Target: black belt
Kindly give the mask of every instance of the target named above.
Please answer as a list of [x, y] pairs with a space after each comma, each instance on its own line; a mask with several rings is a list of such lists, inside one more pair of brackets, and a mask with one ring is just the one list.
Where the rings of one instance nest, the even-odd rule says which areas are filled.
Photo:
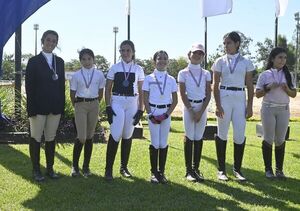
[[111, 93], [116, 96], [137, 96], [137, 94], [124, 94], [115, 92]]
[[88, 98], [76, 97], [75, 102], [75, 103], [80, 102], [89, 102], [94, 101], [100, 99], [98, 98]]
[[162, 108], [167, 108], [171, 106], [171, 104], [161, 105], [157, 105], [149, 103], [149, 104], [151, 107]]
[[220, 86], [220, 89], [228, 90], [233, 91], [244, 91], [245, 89], [246, 88], [232, 87]]
[[206, 98], [205, 98], [201, 100], [193, 100], [189, 99], [189, 102], [198, 103], [204, 102]]

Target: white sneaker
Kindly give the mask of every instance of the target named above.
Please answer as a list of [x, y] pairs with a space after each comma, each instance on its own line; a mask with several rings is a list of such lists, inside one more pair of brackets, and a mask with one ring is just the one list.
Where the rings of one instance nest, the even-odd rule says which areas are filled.
[[228, 181], [228, 178], [225, 172], [223, 171], [218, 171], [217, 176], [219, 180], [224, 181]]

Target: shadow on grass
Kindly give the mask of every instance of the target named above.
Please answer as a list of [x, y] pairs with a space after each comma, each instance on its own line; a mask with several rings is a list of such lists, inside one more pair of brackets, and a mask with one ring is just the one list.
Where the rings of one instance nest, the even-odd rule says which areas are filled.
[[[216, 181], [209, 181], [204, 184], [215, 189], [224, 194], [228, 194], [236, 200], [240, 201], [247, 204], [252, 204], [258, 206], [266, 206], [281, 210], [298, 210], [300, 209], [293, 208], [288, 205], [289, 201], [295, 204], [300, 204], [300, 198], [296, 196], [300, 196], [299, 185], [300, 180], [293, 178], [289, 178], [285, 181], [281, 180], [270, 180], [264, 177], [263, 171], [262, 172], [247, 168], [243, 168], [243, 172], [248, 179], [248, 181], [242, 183], [234, 180], [230, 171], [234, 167], [226, 163], [226, 169], [228, 170], [230, 181], [226, 182]], [[216, 166], [217, 166], [216, 160], [203, 156], [206, 161], [211, 163]], [[247, 191], [248, 188], [254, 189], [256, 193], [257, 192], [263, 192], [263, 197], [256, 194], [252, 192]], [[238, 188], [232, 187], [232, 182], [236, 182]]]
[[[31, 177], [31, 164], [30, 159], [27, 155], [8, 145], [2, 145], [0, 149], [0, 164], [9, 171], [19, 176], [28, 181], [33, 185], [38, 186], [39, 192], [32, 198], [23, 200], [22, 204], [26, 209], [41, 210], [69, 210], [73, 209], [88, 210], [105, 210], [160, 209], [198, 209], [202, 207], [206, 209], [216, 209], [222, 207], [226, 207], [232, 209], [241, 209], [238, 203], [229, 199], [217, 199], [205, 193], [190, 189], [186, 186], [173, 183], [166, 185], [154, 185], [142, 178], [125, 179], [117, 177], [113, 182], [109, 183], [105, 181], [103, 177], [96, 175], [92, 176], [87, 179], [81, 177], [77, 178], [73, 178], [65, 176], [56, 181], [48, 179], [44, 182], [39, 184], [34, 182]], [[67, 159], [56, 153], [56, 159], [58, 158], [68, 165], [70, 163]]]

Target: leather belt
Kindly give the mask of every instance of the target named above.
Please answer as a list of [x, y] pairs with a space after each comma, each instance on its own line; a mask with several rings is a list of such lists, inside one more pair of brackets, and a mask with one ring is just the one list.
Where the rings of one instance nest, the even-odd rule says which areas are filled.
[[189, 99], [189, 102], [196, 103], [200, 103], [204, 101], [205, 101], [206, 98], [205, 98], [201, 100], [195, 100]]
[[246, 88], [232, 87], [220, 86], [220, 89], [228, 90], [233, 91], [244, 91], [245, 89]]
[[167, 108], [171, 106], [171, 104], [162, 105], [158, 105], [149, 103], [149, 104], [151, 107], [162, 108]]
[[112, 95], [119, 96], [137, 96], [137, 94], [125, 94], [113, 92]]
[[96, 98], [88, 98], [76, 97], [75, 102], [75, 103], [80, 102], [89, 102], [94, 101], [100, 99], [98, 97]]

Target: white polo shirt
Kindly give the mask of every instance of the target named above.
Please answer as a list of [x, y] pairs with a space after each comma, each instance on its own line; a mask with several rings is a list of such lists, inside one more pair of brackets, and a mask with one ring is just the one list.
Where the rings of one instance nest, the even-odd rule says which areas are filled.
[[[166, 71], [158, 71], [156, 68], [151, 75], [146, 76], [143, 85], [142, 89], [149, 92], [149, 102], [152, 104], [158, 105], [162, 105], [171, 104], [172, 102], [172, 93], [177, 92], [178, 88], [177, 87], [176, 81], [174, 77], [169, 75]], [[161, 91], [160, 90], [157, 82], [157, 80], [160, 85], [161, 89]], [[164, 83], [165, 79], [165, 75], [166, 77], [166, 84]], [[164, 95], [160, 95], [162, 90]], [[165, 86], [164, 92], [163, 90], [164, 86]]]
[[[70, 88], [72, 91], [76, 91], [76, 97], [89, 98], [97, 98], [98, 96], [99, 89], [100, 89], [104, 88], [105, 84], [105, 79], [104, 75], [102, 71], [94, 68], [88, 69], [82, 67], [82, 69], [80, 69], [74, 73], [70, 82]], [[90, 86], [87, 88], [86, 84]], [[93, 73], [94, 70], [94, 75]]]
[[[275, 69], [268, 69], [270, 70], [266, 70], [260, 74], [256, 85], [256, 89], [264, 90], [264, 85], [266, 85], [272, 83], [277, 83], [281, 84], [283, 83], [287, 83], [285, 76], [283, 71], [278, 71]], [[263, 102], [273, 103], [280, 104], [287, 104], [291, 101], [289, 97], [286, 93], [281, 87], [278, 87], [271, 90], [265, 94], [263, 98]]]
[[[178, 79], [177, 79], [179, 83], [184, 83], [186, 88], [186, 92], [188, 99], [193, 100], [201, 100], [205, 98], [206, 96], [206, 83], [211, 81], [211, 76], [210, 72], [206, 70], [201, 68], [200, 64], [196, 65], [192, 64], [188, 64], [188, 67], [180, 71], [178, 75]], [[198, 82], [199, 86], [197, 84]], [[192, 73], [193, 75], [190, 74]]]
[[[143, 81], [145, 77], [144, 72], [141, 66], [138, 65], [133, 62], [127, 63], [122, 60], [121, 61], [111, 66], [110, 70], [109, 70], [106, 78], [114, 81], [114, 83], [112, 91], [113, 92], [121, 94], [128, 94], [133, 95], [138, 93], [138, 81]], [[124, 80], [128, 80], [129, 83], [127, 87], [124, 87], [122, 84]], [[125, 74], [123, 68], [123, 64], [125, 69]], [[128, 77], [127, 79], [125, 78]]]
[[[239, 55], [239, 53], [238, 54], [232, 55], [225, 55], [217, 59], [212, 66], [212, 71], [219, 72], [221, 73], [221, 86], [232, 87], [244, 88], [245, 86], [245, 77], [247, 72], [249, 72], [254, 71], [254, 67], [251, 61]], [[239, 58], [233, 73], [230, 72], [230, 69], [229, 65], [232, 64], [231, 68], [233, 68], [233, 64], [234, 64], [238, 56], [240, 57]], [[228, 61], [229, 59], [230, 63]]]

